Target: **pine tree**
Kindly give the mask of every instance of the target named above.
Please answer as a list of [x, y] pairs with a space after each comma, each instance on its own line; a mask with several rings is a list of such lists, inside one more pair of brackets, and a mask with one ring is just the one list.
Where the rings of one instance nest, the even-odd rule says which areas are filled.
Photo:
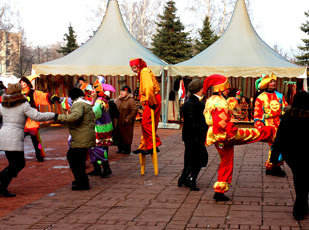
[[69, 32], [69, 34], [64, 34], [64, 41], [66, 41], [66, 46], [62, 46], [58, 51], [58, 53], [60, 53], [64, 55], [66, 55], [70, 53], [79, 47], [77, 45], [75, 32], [73, 28], [70, 23], [68, 28]]
[[184, 27], [179, 18], [180, 17], [176, 17], [176, 9], [174, 1], [170, 0], [167, 4], [164, 9], [163, 15], [159, 15], [160, 20], [157, 24], [158, 27], [155, 34], [152, 39], [152, 52], [159, 57], [167, 62], [171, 64], [175, 64], [190, 58], [192, 57], [192, 47], [191, 40], [188, 36], [188, 33], [184, 32]]
[[208, 16], [206, 16], [203, 23], [203, 27], [202, 30], [199, 31], [200, 39], [200, 40], [197, 39], [194, 47], [197, 53], [200, 53], [211, 45], [216, 41], [217, 41], [219, 37], [217, 36], [211, 28], [210, 20]]
[[[305, 44], [306, 45], [302, 46], [297, 47], [304, 53], [300, 56], [296, 56], [297, 60], [296, 63], [303, 66], [309, 66], [309, 39], [302, 39], [302, 40]], [[309, 21], [305, 21], [307, 22], [305, 24], [304, 22], [300, 28], [302, 31], [309, 35]], [[305, 14], [308, 18], [309, 16], [309, 11], [305, 12]]]

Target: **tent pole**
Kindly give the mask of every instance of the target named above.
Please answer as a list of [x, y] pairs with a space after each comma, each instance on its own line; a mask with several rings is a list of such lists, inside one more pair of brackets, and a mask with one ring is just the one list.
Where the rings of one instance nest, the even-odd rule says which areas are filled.
[[165, 122], [165, 113], [164, 100], [164, 96], [165, 80], [165, 70], [163, 66], [162, 70], [161, 81], [161, 93], [162, 103], [163, 101], [162, 106], [163, 104], [161, 112], [162, 117], [162, 121]]
[[168, 123], [168, 105], [169, 95], [170, 83], [169, 72], [167, 72], [167, 86], [166, 91], [165, 110], [165, 115], [164, 128], [166, 128], [166, 124]]
[[303, 81], [303, 85], [304, 91], [308, 92], [308, 85], [307, 78], [304, 78]]

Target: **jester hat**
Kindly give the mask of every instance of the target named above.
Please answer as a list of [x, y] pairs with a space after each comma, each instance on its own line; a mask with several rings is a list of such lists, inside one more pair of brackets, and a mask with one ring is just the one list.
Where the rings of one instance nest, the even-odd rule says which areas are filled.
[[142, 59], [141, 58], [137, 58], [135, 59], [131, 59], [129, 63], [131, 67], [136, 66], [142, 69], [142, 68], [147, 67], [147, 66], [146, 62]]
[[114, 87], [111, 85], [106, 83], [106, 81], [104, 77], [102, 76], [98, 76], [98, 79], [94, 82], [93, 87], [97, 92], [102, 92], [103, 94], [105, 90], [106, 91], [115, 92], [116, 91]]
[[243, 94], [241, 90], [238, 90], [236, 93], [236, 97], [239, 101], [240, 100]]
[[213, 92], [220, 92], [225, 90], [229, 88], [230, 87], [229, 84], [228, 78], [222, 75], [216, 74], [214, 74], [209, 76], [204, 80], [203, 89], [203, 93], [206, 94], [208, 89], [212, 86], [213, 86]]
[[33, 74], [35, 75], [24, 76], [21, 78], [19, 82], [23, 81], [24, 82], [28, 85], [29, 88], [33, 88], [33, 86], [31, 82], [35, 79], [40, 77], [40, 75]]
[[259, 89], [265, 89], [267, 88], [269, 83], [273, 80], [277, 81], [275, 80], [277, 80], [277, 76], [273, 73], [272, 72], [270, 76], [268, 75], [266, 75], [262, 76], [262, 77], [261, 81], [259, 85]]
[[261, 77], [255, 81], [255, 85], [257, 91], [258, 89], [259, 91], [260, 83], [263, 77]]

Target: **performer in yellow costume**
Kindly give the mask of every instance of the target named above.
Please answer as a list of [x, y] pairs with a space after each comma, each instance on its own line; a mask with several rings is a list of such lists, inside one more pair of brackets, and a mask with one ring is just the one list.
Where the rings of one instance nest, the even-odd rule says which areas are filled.
[[219, 165], [217, 182], [213, 186], [215, 193], [213, 198], [217, 201], [227, 201], [230, 199], [223, 194], [228, 191], [232, 178], [233, 168], [234, 146], [235, 145], [243, 144], [261, 141], [271, 142], [274, 135], [274, 129], [271, 127], [264, 127], [260, 129], [252, 128], [237, 128], [231, 121], [231, 110], [226, 98], [229, 92], [229, 83], [227, 77], [215, 74], [210, 76], [205, 79], [203, 89], [205, 95], [209, 87], [213, 86], [213, 95], [207, 99], [204, 112], [207, 125], [209, 126], [206, 138], [206, 146], [214, 144], [220, 156], [221, 160]]
[[[283, 108], [288, 106], [283, 95], [275, 90], [276, 88], [276, 84], [277, 76], [273, 73], [270, 75], [263, 75], [259, 80], [258, 87], [260, 90], [264, 90], [257, 98], [255, 102], [254, 113], [254, 120], [256, 128], [260, 128], [264, 126], [271, 126], [277, 131], [280, 123], [280, 119], [283, 114]], [[270, 162], [271, 153], [272, 147], [272, 142], [269, 143], [270, 147], [268, 159], [265, 164], [266, 168], [266, 174], [269, 175], [279, 176], [282, 177], [286, 175], [284, 171], [280, 167], [283, 163], [281, 155], [279, 156], [278, 163], [274, 164]]]
[[[151, 113], [151, 109], [154, 109], [155, 127], [156, 131], [159, 122], [161, 106], [160, 86], [155, 76], [151, 70], [147, 66], [143, 59], [139, 58], [137, 59], [133, 59], [129, 62], [132, 69], [137, 75], [139, 82], [139, 93], [140, 101], [143, 107], [144, 111], [143, 110], [141, 125], [142, 129], [142, 133], [140, 145], [137, 150], [133, 151], [133, 153], [152, 154], [153, 152], [152, 128]], [[158, 135], [156, 133], [156, 146], [161, 146], [161, 141]]]

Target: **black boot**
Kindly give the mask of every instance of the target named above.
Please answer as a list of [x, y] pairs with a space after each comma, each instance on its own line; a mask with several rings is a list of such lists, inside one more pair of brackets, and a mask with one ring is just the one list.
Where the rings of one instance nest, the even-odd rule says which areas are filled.
[[102, 174], [101, 167], [96, 160], [94, 163], [93, 161], [93, 167], [94, 167], [93, 171], [90, 172], [86, 175], [97, 176], [101, 176]]
[[227, 197], [223, 194], [225, 193], [221, 193], [215, 192], [214, 197], [213, 195], [213, 200], [214, 198], [217, 202], [220, 201], [228, 201], [231, 199]]
[[73, 192], [74, 191], [87, 190], [88, 190], [90, 189], [89, 184], [89, 183], [90, 182], [86, 181], [82, 183], [79, 183], [75, 181], [76, 183], [75, 182], [73, 186], [73, 183], [71, 188]]
[[188, 177], [190, 173], [190, 168], [187, 166], [185, 166], [183, 170], [181, 175], [178, 180], [178, 187], [182, 187], [184, 184], [186, 187], [190, 187], [189, 180], [188, 182]]
[[1, 173], [0, 182], [0, 194], [1, 194], [5, 197], [15, 197], [16, 195], [17, 194], [10, 193], [7, 189], [7, 188], [10, 183], [12, 179], [12, 178], [9, 174], [8, 168], [4, 169]]
[[40, 162], [44, 162], [44, 157], [37, 157], [37, 161]]
[[112, 171], [109, 165], [109, 162], [107, 161], [103, 161], [102, 164], [103, 169], [103, 173], [101, 175], [102, 179], [103, 178], [109, 177], [112, 173]]
[[183, 185], [187, 187], [191, 187], [190, 186], [188, 179], [189, 178], [181, 177], [178, 179], [178, 187], [182, 187]]
[[196, 183], [196, 177], [192, 176], [190, 176], [188, 180], [188, 181], [191, 191], [198, 191], [201, 189], [197, 188]]
[[11, 193], [5, 188], [6, 189], [2, 188], [0, 190], [0, 194], [1, 194], [5, 197], [16, 197], [16, 194]]
[[281, 177], [285, 177], [286, 175], [286, 173], [282, 170], [280, 166], [276, 167], [272, 168], [274, 169], [266, 169], [266, 175], [269, 175]]

